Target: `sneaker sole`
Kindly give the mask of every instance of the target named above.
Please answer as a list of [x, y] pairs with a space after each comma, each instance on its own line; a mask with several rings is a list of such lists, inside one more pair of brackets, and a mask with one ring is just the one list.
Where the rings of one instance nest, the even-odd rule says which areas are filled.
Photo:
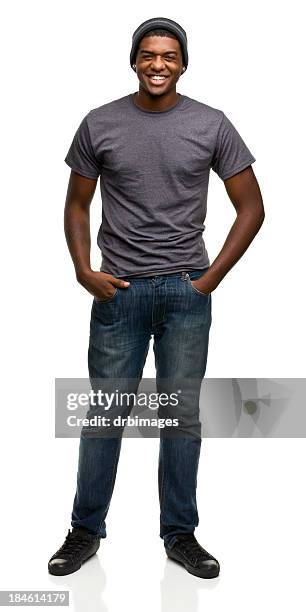
[[56, 569], [48, 566], [48, 570], [51, 575], [61, 576], [68, 575], [77, 571], [81, 568], [84, 563], [85, 563], [92, 557], [96, 554], [98, 549], [88, 557], [81, 562], [79, 566], [73, 568], [68, 571], [63, 568]]
[[191, 574], [197, 577], [209, 579], [218, 577], [220, 570], [218, 567], [213, 567], [205, 569], [207, 570], [199, 569], [201, 570], [194, 568], [181, 560], [180, 560], [169, 551], [165, 549], [168, 558], [182, 566]]

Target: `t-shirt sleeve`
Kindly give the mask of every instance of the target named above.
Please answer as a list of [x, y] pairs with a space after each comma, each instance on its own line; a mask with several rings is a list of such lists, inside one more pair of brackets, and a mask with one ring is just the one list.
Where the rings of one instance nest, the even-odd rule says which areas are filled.
[[212, 168], [222, 180], [226, 179], [241, 171], [256, 161], [256, 160], [238, 132], [234, 126], [223, 112], [223, 116], [219, 128], [214, 152], [211, 165]]
[[92, 145], [87, 119], [88, 115], [86, 115], [81, 122], [73, 138], [72, 142], [64, 160], [69, 167], [74, 171], [88, 178], [96, 179], [99, 177], [101, 170]]

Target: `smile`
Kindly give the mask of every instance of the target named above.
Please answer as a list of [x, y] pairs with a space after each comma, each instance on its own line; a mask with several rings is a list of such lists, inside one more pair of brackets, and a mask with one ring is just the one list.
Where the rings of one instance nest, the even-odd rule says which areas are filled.
[[146, 75], [150, 83], [154, 85], [159, 85], [165, 82], [168, 77], [164, 76], [160, 76], [156, 75], [157, 76], [152, 76]]

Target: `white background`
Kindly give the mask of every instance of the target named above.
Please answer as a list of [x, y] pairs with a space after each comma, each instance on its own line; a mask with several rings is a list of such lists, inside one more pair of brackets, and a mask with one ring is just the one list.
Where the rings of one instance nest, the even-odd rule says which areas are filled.
[[[1, 341], [3, 356], [1, 466], [1, 589], [70, 589], [72, 610], [83, 610], [86, 597], [89, 610], [116, 611], [129, 608], [139, 611], [223, 610], [233, 605], [237, 611], [275, 608], [304, 610], [305, 510], [305, 445], [303, 439], [203, 439], [198, 485], [199, 526], [196, 532], [199, 542], [220, 560], [221, 570], [218, 580], [199, 580], [166, 559], [159, 533], [159, 513], [157, 491], [157, 440], [124, 440], [114, 494], [107, 522], [108, 536], [101, 545], [98, 555], [69, 577], [55, 578], [47, 574], [47, 562], [67, 534], [76, 481], [78, 440], [54, 439], [54, 377], [87, 377], [87, 350], [92, 297], [76, 282], [63, 231], [63, 209], [70, 170], [63, 160], [81, 119], [91, 109], [138, 89], [138, 80], [129, 63], [132, 33], [142, 21], [159, 15], [178, 21], [187, 32], [190, 64], [177, 85], [177, 91], [226, 112], [256, 158], [253, 168], [262, 191], [266, 214], [264, 225], [246, 253], [212, 294], [213, 319], [206, 377], [303, 377], [305, 373], [305, 198], [304, 193], [305, 137], [303, 77], [304, 63], [302, 2], [247, 2], [221, 0], [217, 3], [173, 2], [144, 5], [138, 1], [121, 4], [89, 1], [14, 2], [6, 6], [2, 29], [1, 197], [2, 205], [1, 258], [2, 262]], [[219, 252], [236, 215], [221, 180], [211, 171], [205, 238], [211, 263]], [[92, 266], [98, 270], [100, 259], [96, 238], [101, 215], [99, 184], [92, 205]], [[152, 346], [143, 376], [154, 376]]]

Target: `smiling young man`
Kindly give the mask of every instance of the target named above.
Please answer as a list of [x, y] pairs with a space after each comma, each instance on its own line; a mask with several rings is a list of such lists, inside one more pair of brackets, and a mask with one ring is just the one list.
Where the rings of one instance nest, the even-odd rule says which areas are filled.
[[[246, 250], [258, 231], [264, 219], [264, 209], [259, 187], [251, 166], [255, 159], [234, 126], [222, 111], [177, 92], [175, 86], [188, 65], [187, 39], [185, 31], [178, 23], [166, 18], [153, 18], [142, 23], [133, 34], [130, 63], [139, 80], [139, 90], [90, 111], [81, 122], [65, 159], [71, 170], [65, 209], [65, 231], [78, 282], [93, 296], [88, 357], [90, 379], [112, 379], [135, 382], [132, 391], [137, 393], [152, 336], [155, 356], [157, 391], [163, 390], [163, 379], [197, 379], [189, 405], [178, 406], [179, 434], [172, 437], [161, 432], [158, 475], [160, 507], [160, 533], [167, 555], [184, 566], [188, 572], [203, 578], [217, 577], [220, 563], [197, 542], [194, 532], [199, 520], [196, 499], [197, 474], [201, 443], [201, 425], [199, 419], [200, 384], [205, 374], [211, 318], [212, 293]], [[48, 566], [51, 574], [64, 575], [75, 571], [98, 550], [101, 538], [106, 538], [106, 518], [114, 487], [122, 436], [90, 437], [84, 428], [81, 432], [76, 492], [72, 511], [71, 526], [63, 545], [50, 559]], [[203, 239], [210, 168], [223, 180], [229, 198], [238, 214], [216, 259], [210, 263]], [[89, 210], [99, 176], [103, 206], [98, 242], [102, 255], [101, 271], [91, 270]], [[95, 414], [91, 406], [86, 416]]]

